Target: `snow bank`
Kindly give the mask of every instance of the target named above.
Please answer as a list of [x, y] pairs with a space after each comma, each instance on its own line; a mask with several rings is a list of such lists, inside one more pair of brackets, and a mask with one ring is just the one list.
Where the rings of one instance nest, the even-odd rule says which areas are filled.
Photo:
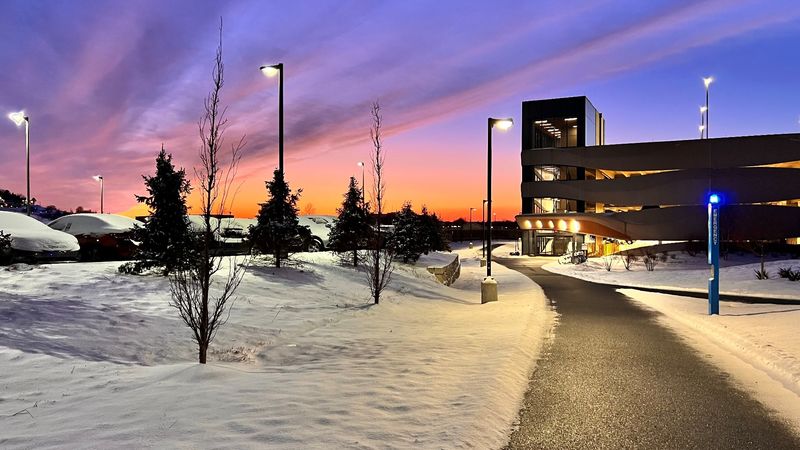
[[[592, 258], [584, 264], [578, 265], [551, 263], [542, 266], [545, 270], [597, 283], [631, 287], [641, 287], [703, 293], [707, 292], [709, 267], [704, 256], [693, 257], [683, 254], [675, 254], [663, 262], [659, 261], [654, 271], [648, 272], [641, 261], [635, 262], [630, 271], [625, 270], [621, 260], [616, 260], [610, 271], [606, 271], [601, 258]], [[767, 280], [756, 280], [754, 270], [760, 268], [760, 264], [755, 257], [739, 257], [733, 256], [727, 261], [722, 261], [720, 272], [720, 286], [721, 294], [784, 299], [800, 299], [800, 282], [793, 282], [778, 277], [778, 268], [789, 267], [800, 270], [800, 260], [781, 260], [765, 262], [765, 267], [771, 278]]]
[[337, 264], [329, 253], [300, 254], [302, 265], [277, 270], [258, 263], [248, 270], [228, 324], [221, 330], [210, 351], [208, 366], [195, 365], [194, 347], [187, 330], [168, 303], [167, 283], [162, 278], [119, 275], [115, 263], [43, 265], [26, 272], [0, 271], [0, 431], [0, 447], [98, 447], [361, 448], [499, 448], [505, 443], [523, 396], [545, 332], [550, 329], [553, 316], [540, 289], [526, 277], [497, 265], [494, 271], [500, 285], [500, 302], [480, 305], [479, 285], [482, 273], [475, 250], [461, 250], [462, 276], [451, 288], [436, 283], [424, 267], [400, 266], [382, 304], [370, 307], [363, 273]]
[[714, 362], [733, 375], [738, 382], [754, 393], [759, 400], [776, 410], [796, 428], [800, 431], [800, 336], [797, 332], [797, 324], [800, 319], [800, 307], [793, 305], [747, 304], [721, 301], [720, 315], [711, 316], [707, 315], [707, 300], [701, 299], [641, 291], [634, 289], [617, 290], [645, 307], [662, 313], [661, 322], [686, 338], [687, 342], [708, 355]]

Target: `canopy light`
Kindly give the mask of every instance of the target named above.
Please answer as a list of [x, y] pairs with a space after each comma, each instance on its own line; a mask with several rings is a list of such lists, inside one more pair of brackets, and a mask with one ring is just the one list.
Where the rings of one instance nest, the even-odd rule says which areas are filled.
[[577, 121], [577, 118], [575, 117], [571, 117], [573, 118], [565, 118], [564, 121], [569, 122], [573, 121]]
[[21, 126], [27, 119], [23, 110], [18, 112], [15, 112], [9, 113], [7, 117], [17, 125], [15, 126]]

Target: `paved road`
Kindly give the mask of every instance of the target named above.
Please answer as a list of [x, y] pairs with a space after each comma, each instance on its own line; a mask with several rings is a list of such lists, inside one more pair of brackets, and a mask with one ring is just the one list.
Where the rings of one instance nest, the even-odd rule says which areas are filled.
[[542, 287], [548, 298], [555, 302], [560, 318], [553, 340], [545, 350], [534, 373], [520, 413], [520, 428], [512, 434], [508, 449], [595, 449], [618, 448], [663, 449], [800, 449], [800, 441], [787, 426], [747, 394], [733, 386], [727, 375], [714, 367], [671, 332], [654, 321], [655, 314], [638, 308], [610, 286], [599, 285], [549, 273], [539, 268], [541, 259], [499, 259], [495, 260], [528, 276]]

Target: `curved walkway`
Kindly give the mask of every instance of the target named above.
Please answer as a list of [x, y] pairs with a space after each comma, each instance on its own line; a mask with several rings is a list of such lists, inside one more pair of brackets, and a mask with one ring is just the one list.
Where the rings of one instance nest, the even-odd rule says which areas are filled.
[[519, 417], [520, 426], [511, 436], [508, 449], [644, 448], [763, 449], [800, 448], [800, 439], [769, 410], [732, 384], [728, 375], [713, 366], [670, 331], [655, 322], [655, 313], [638, 308], [612, 286], [599, 285], [547, 272], [540, 268], [543, 260], [534, 258], [495, 258], [497, 262], [524, 274], [540, 285], [560, 315], [554, 335], [532, 375]]

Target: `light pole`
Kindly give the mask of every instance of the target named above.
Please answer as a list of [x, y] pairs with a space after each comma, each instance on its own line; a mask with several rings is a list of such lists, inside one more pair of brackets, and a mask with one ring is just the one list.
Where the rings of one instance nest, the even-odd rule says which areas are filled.
[[26, 212], [29, 217], [31, 213], [30, 178], [30, 121], [28, 116], [23, 111], [8, 113], [8, 118], [14, 122], [17, 127], [21, 126], [24, 122], [25, 126], [25, 135], [26, 157]]
[[101, 189], [100, 190], [100, 213], [103, 214], [104, 212], [104, 177], [101, 175], [97, 175], [93, 176], [94, 181], [99, 181]]
[[705, 114], [707, 110], [707, 106], [701, 106], [700, 109], [701, 123], [699, 127], [700, 135], [700, 139], [703, 139], [703, 135], [705, 128]]
[[472, 222], [473, 224], [472, 215], [474, 210], [475, 212], [476, 208], [470, 207], [469, 210], [469, 228], [468, 226], [469, 232], [469, 239], [471, 243], [472, 237], [472, 230], [473, 229]]
[[487, 201], [488, 200], [484, 199], [482, 201], [482, 254], [482, 258], [485, 258], [485, 251], [486, 231], [485, 210]]
[[268, 77], [273, 77], [278, 74], [279, 78], [279, 154], [279, 169], [282, 175], [284, 175], [284, 124], [283, 101], [283, 88], [284, 70], [283, 63], [277, 63], [279, 64], [261, 66], [260, 71]]
[[491, 275], [492, 215], [492, 134], [492, 129], [496, 127], [501, 130], [508, 130], [513, 124], [513, 119], [509, 118], [504, 118], [500, 119], [494, 118], [488, 118], [487, 123], [487, 201], [488, 207], [487, 212], [488, 226], [486, 259], [487, 257], [487, 268], [486, 277], [482, 280], [481, 297], [482, 303], [493, 301], [497, 301], [497, 283]]
[[364, 176], [365, 170], [365, 163], [362, 161], [358, 162], [357, 165], [361, 167], [362, 171], [362, 186], [361, 184], [362, 190], [362, 204], [365, 204], [365, 183], [364, 185], [365, 180]]
[[704, 125], [706, 140], [709, 136], [708, 130], [709, 132], [709, 86], [713, 81], [713, 77], [704, 77], [703, 80], [705, 87], [706, 98], [705, 109], [705, 121]]

